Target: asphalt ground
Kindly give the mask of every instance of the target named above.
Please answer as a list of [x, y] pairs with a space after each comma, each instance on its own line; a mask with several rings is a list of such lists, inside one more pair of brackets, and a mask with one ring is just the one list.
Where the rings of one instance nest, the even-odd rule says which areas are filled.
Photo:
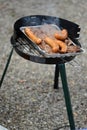
[[[14, 51], [10, 64], [3, 82], [2, 86], [0, 90], [0, 124], [10, 130], [52, 130], [56, 128], [63, 130], [69, 129], [69, 124], [65, 104], [63, 92], [62, 88], [61, 79], [59, 81], [59, 90], [53, 90], [54, 79], [54, 75], [55, 65], [49, 65], [36, 63], [26, 60], [21, 57]], [[87, 43], [86, 45], [87, 37], [87, 0], [60, 0], [62, 1], [54, 0], [55, 1], [50, 0], [46, 1], [37, 0], [0, 0], [0, 78], [1, 78], [5, 65], [12, 47], [10, 43], [10, 39], [13, 34], [13, 26], [15, 21], [20, 18], [24, 16], [33, 15], [48, 15], [60, 17], [76, 23], [80, 25], [81, 30], [80, 34], [80, 38], [79, 40], [85, 52], [78, 56], [74, 60], [69, 63], [66, 63], [66, 67], [68, 84], [70, 93], [76, 128], [87, 128], [87, 59]]]

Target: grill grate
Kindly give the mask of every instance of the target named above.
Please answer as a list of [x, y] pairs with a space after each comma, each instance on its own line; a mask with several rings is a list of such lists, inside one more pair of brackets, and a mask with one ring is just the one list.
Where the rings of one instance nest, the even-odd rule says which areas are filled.
[[43, 57], [42, 56], [31, 44], [29, 44], [27, 40], [22, 38], [18, 38], [16, 43], [15, 44], [18, 49], [24, 53], [30, 55]]

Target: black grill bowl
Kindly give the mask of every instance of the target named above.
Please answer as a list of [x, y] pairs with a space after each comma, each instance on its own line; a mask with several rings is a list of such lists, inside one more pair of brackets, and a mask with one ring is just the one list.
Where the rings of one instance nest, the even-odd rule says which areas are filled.
[[[54, 57], [47, 57], [40, 55], [35, 55], [28, 52], [29, 53], [25, 53], [23, 50], [23, 48], [24, 44], [20, 43], [18, 43], [18, 39], [24, 39], [29, 42], [30, 45], [32, 45], [32, 41], [28, 39], [20, 29], [21, 27], [28, 26], [36, 26], [46, 24], [54, 24], [60, 28], [61, 29], [67, 29], [69, 36], [70, 39], [77, 45], [81, 47], [81, 45], [79, 41], [78, 40], [80, 33], [80, 28], [78, 24], [77, 26], [77, 24], [67, 20], [60, 18], [51, 16], [37, 15], [31, 15], [33, 16], [29, 16], [23, 17], [17, 20], [14, 25], [14, 32], [12, 37], [11, 38], [11, 42], [17, 53], [24, 58], [28, 60], [29, 60], [39, 63], [51, 64], [55, 64], [59, 63], [59, 64], [71, 61], [72, 60], [73, 60], [78, 53], [72, 54], [74, 55], [70, 54], [71, 55], [67, 54], [63, 55], [61, 53], [61, 55], [57, 57], [58, 56]], [[22, 46], [22, 49], [19, 47]]]

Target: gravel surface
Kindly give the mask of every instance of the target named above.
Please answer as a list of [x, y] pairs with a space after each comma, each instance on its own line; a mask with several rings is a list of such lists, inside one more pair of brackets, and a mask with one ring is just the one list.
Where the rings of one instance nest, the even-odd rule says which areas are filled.
[[[52, 130], [56, 128], [60, 130], [69, 130], [69, 124], [67, 116], [65, 104], [62, 87], [61, 80], [59, 82], [60, 87], [58, 91], [53, 89], [54, 79], [54, 75], [55, 65], [48, 65], [36, 63], [29, 61], [25, 60], [19, 56], [18, 56], [16, 52], [14, 51], [11, 62], [6, 75], [4, 81], [0, 90], [0, 124], [10, 130]], [[10, 38], [13, 32], [13, 25], [15, 21], [21, 17], [29, 15], [39, 14], [56, 16], [70, 20], [79, 24], [81, 28], [80, 41], [82, 45], [86, 52], [76, 57], [74, 61], [66, 64], [67, 77], [71, 98], [75, 122], [77, 128], [83, 128], [87, 127], [87, 59], [86, 61], [87, 55], [87, 43], [86, 45], [87, 37], [87, 0], [60, 0], [62, 1], [54, 0], [36, 0], [0, 0], [0, 78], [1, 78], [8, 56], [11, 49]]]

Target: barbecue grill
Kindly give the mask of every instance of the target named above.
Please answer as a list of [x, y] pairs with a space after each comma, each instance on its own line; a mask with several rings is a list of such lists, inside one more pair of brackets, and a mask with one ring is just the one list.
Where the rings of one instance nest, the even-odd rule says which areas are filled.
[[[61, 29], [62, 28], [64, 28], [68, 30], [69, 36], [75, 44], [81, 47], [81, 45], [77, 39], [78, 39], [79, 35], [80, 29], [79, 25], [76, 24], [66, 20], [59, 18], [48, 16], [42, 16], [36, 15], [38, 16], [30, 16], [24, 17], [15, 22], [14, 27], [14, 33], [11, 39], [11, 42], [15, 48], [15, 49], [19, 55], [26, 59], [36, 62], [40, 63], [51, 64], [55, 64], [64, 63], [70, 61], [74, 58], [75, 58], [76, 55], [80, 53], [75, 53], [59, 54], [51, 55], [47, 55], [42, 51], [36, 46], [33, 43], [30, 39], [28, 39], [20, 29], [21, 27], [26, 26], [24, 27], [31, 26], [36, 26], [46, 24], [53, 24], [57, 26]], [[81, 48], [80, 52], [84, 51]]]
[[[83, 50], [80, 43], [78, 39], [80, 34], [80, 28], [77, 24], [67, 20], [60, 18], [51, 16], [33, 15], [34, 16], [29, 16], [23, 17], [17, 20], [14, 25], [14, 30], [13, 34], [11, 38], [11, 42], [12, 46], [13, 47], [11, 51], [4, 71], [0, 82], [0, 88], [1, 86], [6, 73], [9, 63], [11, 59], [11, 57], [13, 53], [13, 49], [22, 57], [28, 60], [39, 63], [44, 64], [53, 64], [57, 65], [55, 67], [54, 87], [54, 89], [58, 89], [58, 86], [59, 72], [61, 77], [63, 87], [64, 95], [67, 111], [68, 116], [71, 130], [75, 130], [75, 124], [73, 116], [72, 108], [71, 104], [69, 91], [67, 81], [66, 75], [65, 64], [67, 62], [71, 62], [69, 61], [73, 60], [76, 56], [77, 55], [84, 51]], [[21, 27], [28, 26], [37, 26], [42, 25], [45, 24], [53, 24], [57, 26], [61, 29], [63, 28], [67, 29], [69, 34], [69, 38], [73, 41], [75, 45], [77, 45], [81, 48], [80, 51], [80, 52], [73, 53], [61, 54], [51, 55], [47, 55], [41, 50], [36, 46], [35, 45], [30, 39], [26, 37], [22, 31], [20, 29]]]

